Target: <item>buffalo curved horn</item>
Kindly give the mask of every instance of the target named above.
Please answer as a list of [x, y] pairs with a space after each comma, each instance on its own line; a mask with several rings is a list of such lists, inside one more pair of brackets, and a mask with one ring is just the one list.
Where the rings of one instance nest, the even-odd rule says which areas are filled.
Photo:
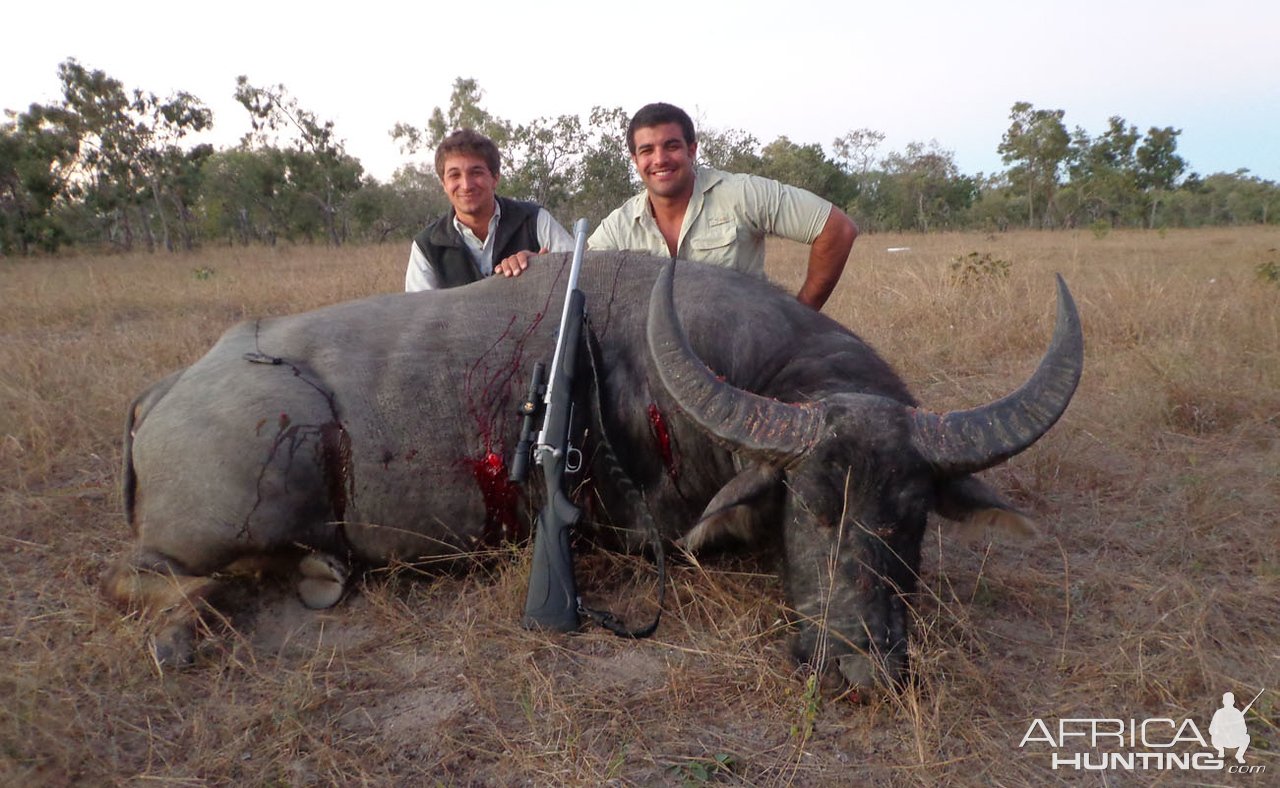
[[997, 401], [972, 409], [940, 414], [912, 410], [912, 443], [926, 461], [943, 476], [958, 476], [991, 467], [1023, 451], [1045, 434], [1065, 411], [1081, 377], [1083, 366], [1083, 333], [1075, 303], [1061, 275], [1056, 275], [1058, 295], [1055, 331], [1049, 347], [1033, 375], [1017, 390]]
[[803, 455], [818, 442], [825, 425], [825, 408], [817, 403], [788, 404], [737, 388], [718, 378], [694, 352], [676, 313], [673, 294], [675, 259], [663, 267], [652, 289], [646, 330], [648, 347], [662, 385], [684, 413], [703, 429], [732, 447], [764, 456], [782, 465]]

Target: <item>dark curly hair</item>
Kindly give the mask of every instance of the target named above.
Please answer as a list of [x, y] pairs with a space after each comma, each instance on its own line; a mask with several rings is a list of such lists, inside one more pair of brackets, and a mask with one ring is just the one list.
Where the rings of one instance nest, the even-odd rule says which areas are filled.
[[635, 138], [635, 131], [640, 128], [647, 128], [669, 123], [678, 123], [681, 127], [684, 140], [686, 145], [693, 146], [697, 140], [693, 122], [689, 115], [683, 110], [671, 104], [657, 102], [646, 105], [634, 114], [630, 121], [627, 131], [627, 142], [630, 153], [634, 155], [636, 151]]
[[440, 143], [435, 154], [435, 166], [438, 177], [443, 181], [445, 160], [449, 155], [462, 154], [476, 156], [484, 160], [493, 176], [500, 177], [501, 157], [497, 147], [491, 139], [470, 128], [464, 128], [453, 132]]

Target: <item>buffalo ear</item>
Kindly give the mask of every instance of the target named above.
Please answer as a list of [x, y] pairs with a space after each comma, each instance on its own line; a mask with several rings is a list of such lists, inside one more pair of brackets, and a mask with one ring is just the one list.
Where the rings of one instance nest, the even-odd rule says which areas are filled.
[[939, 486], [935, 509], [938, 514], [957, 523], [955, 533], [966, 539], [979, 539], [991, 533], [998, 533], [1024, 539], [1034, 538], [1039, 532], [1037, 525], [1031, 518], [1007, 501], [988, 484], [970, 475], [943, 481]]
[[694, 528], [679, 540], [681, 545], [692, 553], [730, 537], [749, 543], [755, 537], [760, 517], [757, 507], [750, 506], [762, 497], [776, 490], [783, 476], [782, 470], [774, 465], [762, 463], [752, 463], [726, 484], [707, 505]]

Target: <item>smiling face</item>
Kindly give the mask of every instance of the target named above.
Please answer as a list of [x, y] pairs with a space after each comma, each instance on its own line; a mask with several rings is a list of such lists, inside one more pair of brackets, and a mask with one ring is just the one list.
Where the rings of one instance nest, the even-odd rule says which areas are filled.
[[690, 144], [685, 141], [680, 124], [672, 122], [649, 127], [636, 128], [634, 132], [635, 153], [631, 156], [637, 171], [651, 198], [676, 199], [687, 199], [692, 195], [694, 182], [694, 163], [696, 152], [696, 142]]
[[445, 193], [458, 216], [464, 220], [471, 218], [488, 218], [494, 210], [495, 193], [499, 178], [493, 174], [485, 160], [479, 156], [461, 153], [448, 155], [444, 161], [441, 178]]

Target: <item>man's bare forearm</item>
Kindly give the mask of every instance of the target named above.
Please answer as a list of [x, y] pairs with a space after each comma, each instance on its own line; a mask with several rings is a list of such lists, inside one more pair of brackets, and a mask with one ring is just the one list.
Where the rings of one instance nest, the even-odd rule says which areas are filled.
[[806, 279], [796, 298], [816, 310], [820, 310], [831, 294], [840, 278], [858, 232], [856, 225], [844, 212], [833, 206], [823, 228], [811, 246]]

